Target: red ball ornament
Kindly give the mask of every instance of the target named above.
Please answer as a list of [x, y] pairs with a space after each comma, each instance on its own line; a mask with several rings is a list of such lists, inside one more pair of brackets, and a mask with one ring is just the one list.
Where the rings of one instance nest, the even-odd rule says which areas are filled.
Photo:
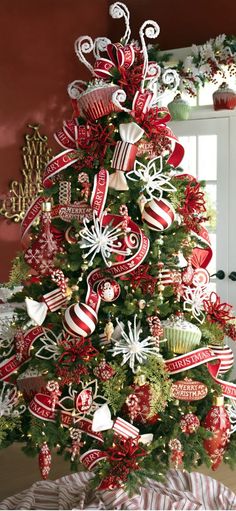
[[234, 363], [234, 356], [231, 348], [227, 345], [222, 346], [218, 345], [210, 344], [208, 347], [213, 351], [216, 356], [217, 354], [217, 356], [221, 363], [218, 374], [222, 375], [228, 371], [233, 367]]
[[188, 435], [193, 433], [199, 428], [200, 424], [200, 422], [197, 416], [192, 413], [188, 413], [181, 418], [180, 423], [180, 427], [182, 431]]
[[158, 414], [154, 413], [151, 413], [151, 403], [152, 393], [151, 386], [147, 383], [141, 386], [135, 385], [132, 386], [132, 393], [127, 397], [126, 402], [124, 406], [124, 411], [134, 422], [144, 424], [155, 424], [158, 419]]
[[175, 219], [175, 212], [173, 207], [170, 202], [165, 199], [153, 199], [145, 205], [144, 210], [142, 214], [142, 219], [148, 226], [151, 230], [162, 231], [169, 228]]
[[115, 280], [111, 279], [102, 279], [104, 280], [100, 281], [97, 287], [97, 292], [103, 301], [108, 302], [112, 302], [116, 300], [119, 297], [120, 293], [120, 286]]
[[51, 453], [49, 448], [46, 442], [44, 442], [40, 449], [39, 456], [38, 458], [40, 471], [42, 477], [45, 481], [47, 479], [51, 468]]
[[221, 396], [216, 398], [213, 405], [210, 409], [205, 419], [204, 424], [205, 428], [213, 433], [213, 435], [211, 438], [204, 440], [204, 447], [211, 459], [212, 465], [212, 470], [216, 470], [222, 461], [225, 450], [229, 441], [229, 437], [231, 428], [230, 418], [224, 406], [224, 398]]
[[86, 337], [92, 334], [95, 329], [98, 320], [96, 311], [88, 305], [83, 303], [76, 303], [67, 308], [65, 312], [63, 323], [64, 327], [67, 332], [73, 336], [77, 336]]

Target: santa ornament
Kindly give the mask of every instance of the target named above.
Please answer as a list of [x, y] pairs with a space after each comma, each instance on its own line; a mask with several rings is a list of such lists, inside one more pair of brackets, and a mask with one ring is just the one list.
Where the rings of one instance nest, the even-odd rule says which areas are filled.
[[120, 287], [118, 283], [113, 279], [104, 279], [99, 282], [97, 289], [97, 292], [103, 301], [108, 302], [112, 302], [116, 300], [119, 297], [120, 293]]

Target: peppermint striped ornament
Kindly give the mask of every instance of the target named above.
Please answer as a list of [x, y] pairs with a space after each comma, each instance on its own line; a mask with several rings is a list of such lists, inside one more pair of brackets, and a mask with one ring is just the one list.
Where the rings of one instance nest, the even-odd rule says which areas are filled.
[[92, 334], [95, 329], [97, 322], [97, 314], [93, 308], [86, 304], [82, 303], [76, 303], [68, 307], [65, 312], [63, 324], [66, 331], [73, 336], [77, 336], [86, 337]]
[[113, 425], [113, 429], [115, 433], [121, 436], [126, 439], [131, 438], [136, 438], [139, 434], [139, 429], [133, 425], [126, 421], [120, 417], [119, 418], [118, 416]]
[[170, 202], [163, 198], [161, 199], [153, 199], [146, 204], [143, 211], [142, 216], [143, 221], [146, 223], [151, 230], [162, 231], [169, 228], [175, 219], [175, 212], [173, 207]]
[[234, 357], [233, 353], [231, 349], [228, 345], [221, 346], [213, 344], [210, 344], [209, 347], [220, 360], [221, 362], [219, 373], [221, 375], [225, 373], [231, 369], [234, 363]]
[[61, 308], [66, 306], [67, 304], [67, 298], [64, 294], [60, 288], [56, 288], [56, 289], [44, 295], [43, 294], [43, 299], [46, 304], [48, 308], [51, 312], [54, 312]]

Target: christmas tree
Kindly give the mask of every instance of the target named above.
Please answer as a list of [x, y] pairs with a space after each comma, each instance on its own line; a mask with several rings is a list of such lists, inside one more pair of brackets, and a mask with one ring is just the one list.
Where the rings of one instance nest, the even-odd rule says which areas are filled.
[[[233, 363], [233, 353], [223, 340], [227, 335], [236, 340], [235, 319], [230, 305], [222, 302], [217, 294], [209, 291], [209, 274], [206, 268], [213, 256], [206, 225], [207, 215], [203, 189], [196, 179], [181, 170], [183, 147], [166, 123], [171, 119], [168, 109], [159, 104], [168, 89], [175, 91], [178, 86], [178, 73], [164, 68], [155, 47], [147, 45], [146, 40], [156, 38], [159, 33], [158, 23], [147, 20], [140, 29], [140, 43], [130, 42], [129, 13], [125, 5], [118, 1], [109, 8], [113, 18], [124, 17], [126, 33], [120, 43], [114, 44], [105, 38], [80, 37], [75, 44], [76, 54], [93, 75], [88, 83], [77, 80], [67, 87], [73, 106], [73, 117], [54, 135], [63, 150], [48, 163], [43, 180], [43, 192], [30, 207], [22, 223], [22, 238], [27, 247], [15, 266], [18, 273], [28, 271], [23, 290], [13, 298], [26, 303], [26, 309], [17, 308], [15, 322], [2, 331], [0, 375], [2, 386], [0, 404], [0, 436], [2, 448], [16, 440], [24, 442], [25, 453], [39, 456], [42, 478], [48, 477], [52, 448], [71, 461], [71, 470], [88, 469], [95, 473], [92, 483], [98, 490], [124, 487], [133, 492], [147, 477], [162, 480], [171, 463], [189, 470], [204, 463], [216, 469], [223, 460], [233, 465], [235, 454], [234, 430], [236, 386], [227, 380]], [[94, 52], [93, 64], [84, 56]]]

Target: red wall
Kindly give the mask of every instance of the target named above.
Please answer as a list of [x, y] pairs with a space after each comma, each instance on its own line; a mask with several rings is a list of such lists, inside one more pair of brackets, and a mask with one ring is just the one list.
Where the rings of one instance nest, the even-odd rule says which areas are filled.
[[[10, 179], [20, 179], [21, 157], [20, 149], [24, 143], [23, 135], [27, 130], [27, 123], [41, 123], [41, 134], [48, 134], [49, 144], [56, 153], [59, 149], [54, 142], [52, 135], [56, 128], [60, 127], [63, 120], [71, 117], [71, 111], [66, 89], [68, 83], [75, 79], [87, 79], [89, 75], [80, 63], [75, 55], [73, 47], [75, 39], [82, 34], [90, 34], [93, 38], [99, 35], [108, 35], [115, 43], [124, 33], [123, 21], [109, 19], [108, 8], [111, 1], [105, 0], [20, 0], [0, 0], [0, 46], [1, 50], [0, 67], [0, 160], [1, 164], [0, 181], [0, 193], [6, 193]], [[158, 39], [161, 49], [189, 46], [194, 42], [199, 44], [223, 32], [229, 34], [235, 32], [235, 20], [236, 6], [231, 5], [222, 9], [222, 0], [199, 0], [195, 3], [180, 0], [176, 2], [162, 2], [155, 0], [127, 0], [126, 4], [131, 12], [132, 38], [138, 38], [138, 28], [145, 19], [155, 19], [161, 27], [161, 33]], [[0, 252], [2, 256], [0, 268], [0, 283], [7, 279], [12, 259], [20, 248], [19, 237], [19, 226], [12, 222], [0, 219]]]
[[[223, 33], [236, 35], [236, 4], [235, 0], [223, 3], [223, 0], [174, 0], [124, 0], [131, 13], [132, 38], [138, 38], [138, 32], [139, 28], [144, 21], [148, 19], [154, 19], [159, 25], [161, 30], [157, 41], [162, 50], [192, 46], [193, 43], [198, 44], [203, 44], [210, 38]], [[112, 29], [110, 34], [115, 40], [123, 35], [123, 26], [121, 20], [114, 20], [112, 23]], [[109, 4], [114, 3], [110, 0]]]

